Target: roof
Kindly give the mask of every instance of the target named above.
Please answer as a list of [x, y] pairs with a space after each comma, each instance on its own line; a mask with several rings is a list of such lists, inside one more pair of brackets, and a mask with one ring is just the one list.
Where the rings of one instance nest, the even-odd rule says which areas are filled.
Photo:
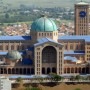
[[66, 56], [65, 55], [64, 60], [71, 60], [73, 62], [77, 62], [77, 58], [75, 57], [70, 56]]
[[30, 47], [27, 49], [26, 50], [30, 51], [34, 51], [34, 47]]
[[43, 44], [47, 42], [52, 42], [57, 44], [62, 45], [62, 44], [55, 41], [49, 38], [43, 38], [36, 40], [39, 42], [33, 45], [36, 46]]
[[0, 55], [6, 55], [8, 53], [6, 52], [0, 52]]
[[[8, 52], [6, 52], [0, 51], [0, 55], [7, 55]], [[22, 55], [27, 53], [24, 51], [20, 51], [21, 56]]]
[[74, 54], [79, 55], [84, 55], [85, 53], [85, 51], [75, 51], [71, 50], [69, 51], [64, 51], [64, 55], [68, 55], [66, 54], [70, 55], [68, 54], [73, 54], [76, 55]]
[[32, 60], [28, 58], [24, 58], [23, 60], [22, 58], [22, 64], [25, 65], [32, 65], [33, 64]]
[[42, 78], [40, 77], [45, 78], [51, 77], [48, 75], [13, 75], [8, 77], [10, 78], [8, 79], [15, 79], [20, 77], [24, 79], [33, 78]]
[[13, 40], [11, 41], [16, 40], [18, 41], [19, 40], [31, 40], [31, 36], [0, 36], [0, 40]]
[[88, 5], [88, 3], [82, 1], [78, 3], [76, 4], [78, 5]]
[[22, 58], [21, 54], [17, 51], [16, 50], [12, 50], [10, 51], [6, 54], [6, 58], [10, 59], [8, 60], [14, 60], [12, 61], [17, 60], [18, 60]]
[[90, 42], [90, 36], [89, 35], [87, 36], [76, 36], [78, 35], [75, 36], [71, 35], [73, 36], [59, 36], [59, 40], [85, 40], [85, 42]]
[[31, 30], [44, 32], [47, 31], [45, 32], [52, 31], [56, 31], [57, 29], [57, 27], [54, 21], [50, 18], [44, 17], [42, 17], [33, 22], [31, 26]]

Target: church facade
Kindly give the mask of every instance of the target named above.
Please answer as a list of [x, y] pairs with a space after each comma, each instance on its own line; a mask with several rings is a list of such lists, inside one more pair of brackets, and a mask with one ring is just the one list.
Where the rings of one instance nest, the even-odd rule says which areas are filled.
[[[73, 36], [58, 36], [58, 29], [55, 23], [52, 19], [48, 18], [45, 16], [43, 16], [32, 23], [30, 31], [30, 36], [0, 36], [0, 74], [8, 75], [12, 74], [13, 76], [14, 74], [21, 75], [32, 75], [32, 74], [36, 75], [40, 75], [44, 74], [46, 75], [50, 73], [57, 73], [58, 75], [65, 74], [90, 74], [90, 52], [90, 36], [85, 34], [86, 35], [82, 34], [84, 31], [79, 31], [82, 32], [77, 34]], [[85, 11], [86, 9], [79, 11], [79, 12], [77, 17], [83, 20], [87, 20], [84, 18], [90, 18], [86, 16], [89, 14]], [[78, 5], [80, 4], [80, 9], [82, 4], [82, 8], [85, 4], [86, 5], [84, 2], [80, 2]], [[84, 28], [88, 21], [85, 21], [85, 25], [81, 26], [81, 23], [80, 26]], [[90, 31], [86, 28], [85, 27], [86, 32]], [[76, 8], [78, 8], [77, 6]], [[76, 11], [75, 13], [77, 13]], [[88, 27], [88, 25], [86, 26]]]

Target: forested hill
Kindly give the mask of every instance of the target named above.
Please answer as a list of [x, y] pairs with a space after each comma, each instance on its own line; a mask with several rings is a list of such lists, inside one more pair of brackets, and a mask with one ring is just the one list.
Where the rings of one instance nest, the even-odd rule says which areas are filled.
[[[26, 5], [28, 5], [32, 7], [32, 6], [35, 7], [73, 7], [73, 3], [74, 4], [78, 2], [82, 0], [79, 0], [0, 0], [0, 6], [2, 6], [3, 4], [3, 6], [7, 5], [11, 7], [18, 7], [23, 4]], [[90, 0], [83, 0], [84, 1], [90, 3]]]

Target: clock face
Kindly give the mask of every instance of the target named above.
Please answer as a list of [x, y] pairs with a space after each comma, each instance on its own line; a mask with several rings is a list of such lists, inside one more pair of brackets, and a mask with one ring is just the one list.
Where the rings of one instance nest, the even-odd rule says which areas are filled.
[[82, 16], [82, 18], [86, 16], [86, 12], [84, 11], [80, 11], [80, 13], [79, 14], [81, 18]]

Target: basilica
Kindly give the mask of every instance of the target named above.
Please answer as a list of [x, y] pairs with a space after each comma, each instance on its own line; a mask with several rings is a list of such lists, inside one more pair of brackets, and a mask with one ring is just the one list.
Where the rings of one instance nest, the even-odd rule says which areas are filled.
[[76, 4], [75, 5], [75, 34], [71, 36], [59, 36], [58, 34], [58, 30], [57, 26], [53, 20], [52, 19], [45, 16], [44, 15], [33, 22], [30, 29], [30, 35], [28, 36], [0, 36], [0, 74], [3, 75], [46, 75], [50, 73], [55, 73], [59, 75], [64, 74], [90, 74], [90, 45], [89, 26], [89, 4], [84, 2], [80, 2]]

